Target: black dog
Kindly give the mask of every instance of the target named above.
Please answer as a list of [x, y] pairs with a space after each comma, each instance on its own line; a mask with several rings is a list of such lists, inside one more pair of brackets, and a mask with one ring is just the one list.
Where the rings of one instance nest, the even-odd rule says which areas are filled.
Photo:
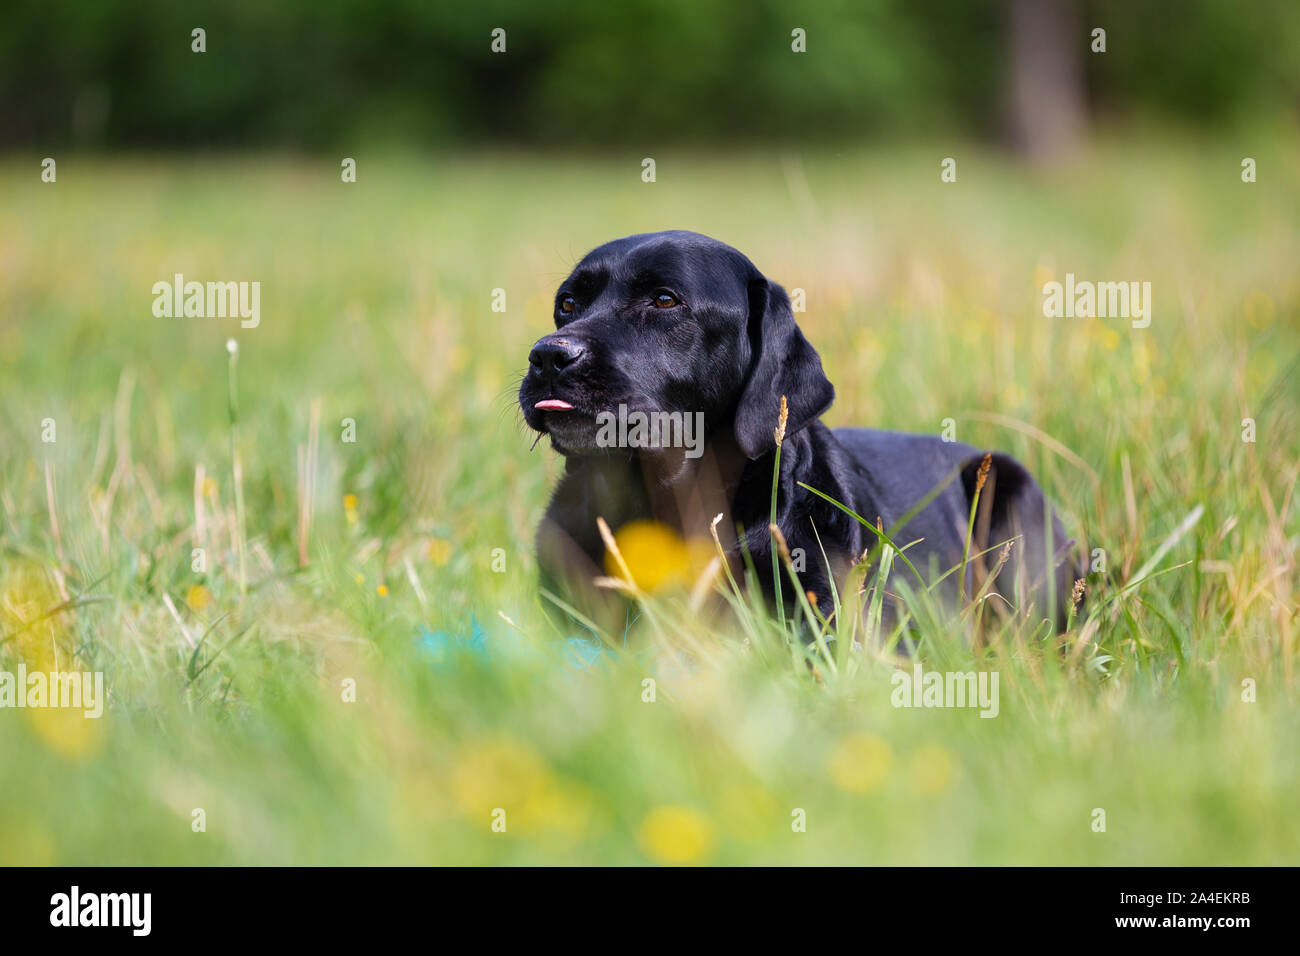
[[[817, 420], [835, 397], [818, 355], [796, 325], [787, 294], [734, 248], [694, 232], [674, 231], [630, 236], [604, 244], [586, 256], [557, 291], [553, 316], [558, 330], [536, 343], [518, 396], [525, 420], [566, 458], [566, 471], [538, 532], [538, 554], [545, 584], [561, 589], [585, 612], [617, 627], [622, 615], [590, 582], [605, 571], [605, 548], [596, 523], [599, 516], [615, 529], [635, 519], [657, 519], [685, 537], [707, 537], [715, 514], [726, 515], [717, 528], [731, 557], [739, 556], [738, 525], [765, 592], [773, 596], [769, 518], [777, 424], [783, 395], [789, 404], [777, 493], [777, 523], [792, 552], [805, 556], [800, 582], [830, 614], [832, 575], [838, 583], [877, 537], [845, 512], [801, 487], [801, 483], [822, 492], [873, 524], [878, 520], [906, 554], [928, 581], [961, 566], [982, 451], [937, 437], [855, 428], [829, 429]], [[967, 564], [966, 595], [979, 591], [978, 569], [995, 566], [1005, 540], [1016, 539], [992, 587], [1008, 604], [1063, 626], [1073, 578], [1065, 533], [1030, 473], [1009, 456], [992, 454], [970, 553], [991, 552]], [[601, 426], [621, 405], [626, 415], [675, 412], [679, 421], [702, 421], [703, 443], [692, 448], [659, 438], [611, 448], [613, 429]], [[936, 590], [952, 599], [960, 590], [959, 571], [952, 572]], [[895, 524], [941, 485], [942, 489], [900, 528]], [[782, 597], [793, 598], [788, 579]]]

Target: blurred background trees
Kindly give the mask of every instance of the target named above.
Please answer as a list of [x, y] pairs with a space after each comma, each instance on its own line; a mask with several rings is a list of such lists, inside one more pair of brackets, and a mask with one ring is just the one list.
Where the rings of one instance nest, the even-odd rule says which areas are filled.
[[[1300, 4], [1292, 0], [1179, 0], [1175, 4], [1102, 0], [818, 0], [799, 4], [774, 0], [478, 0], [474, 3], [276, 0], [125, 0], [6, 0], [0, 7], [0, 146], [205, 147], [280, 146], [310, 149], [389, 141], [417, 146], [488, 142], [569, 149], [661, 144], [852, 140], [936, 132], [1004, 138], [1031, 152], [1067, 145], [1090, 118], [1225, 125], [1296, 115], [1300, 108]], [[1106, 53], [1090, 52], [1090, 30], [1107, 29]], [[506, 29], [506, 53], [490, 53], [490, 32]], [[205, 29], [207, 53], [191, 53], [191, 30]], [[807, 53], [791, 52], [791, 30], [806, 30]]]

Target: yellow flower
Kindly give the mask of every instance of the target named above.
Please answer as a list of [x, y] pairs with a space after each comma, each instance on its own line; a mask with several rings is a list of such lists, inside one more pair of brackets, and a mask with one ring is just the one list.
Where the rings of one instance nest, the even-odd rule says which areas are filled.
[[446, 539], [434, 537], [430, 542], [428, 548], [428, 555], [431, 562], [438, 566], [445, 566], [450, 560], [452, 552], [452, 547], [450, 542]]
[[[639, 588], [648, 592], [675, 587], [686, 587], [691, 583], [692, 553], [684, 541], [671, 529], [660, 523], [648, 520], [637, 520], [624, 525], [614, 534], [615, 542], [634, 581]], [[605, 555], [605, 569], [610, 576], [622, 578], [619, 563], [610, 552]]]
[[948, 789], [954, 776], [954, 767], [952, 758], [945, 749], [937, 745], [928, 745], [918, 750], [911, 760], [910, 773], [913, 790], [924, 795], [937, 795]]
[[498, 739], [466, 744], [452, 775], [452, 789], [465, 813], [480, 815], [486, 824], [490, 810], [499, 807], [505, 809], [508, 815], [535, 800], [547, 787], [547, 773], [545, 765], [534, 752], [511, 740]]
[[609, 813], [595, 794], [582, 785], [554, 774], [537, 753], [515, 740], [502, 736], [464, 744], [450, 775], [450, 791], [465, 814], [484, 827], [491, 826], [495, 809], [505, 810], [506, 832], [525, 834], [555, 847], [609, 828]]
[[210, 604], [212, 600], [212, 594], [203, 584], [195, 584], [189, 590], [186, 597], [186, 602], [193, 611], [201, 612], [206, 609]]
[[847, 736], [837, 743], [830, 756], [828, 768], [831, 780], [840, 788], [855, 793], [867, 793], [878, 789], [888, 776], [892, 765], [892, 750], [887, 742], [878, 737], [860, 733]]
[[[85, 716], [86, 707], [51, 706], [60, 690], [48, 678], [48, 674], [56, 671], [61, 675], [76, 674], [80, 670], [68, 638], [68, 613], [49, 613], [61, 600], [50, 579], [39, 566], [18, 560], [10, 564], [0, 564], [0, 634], [11, 635], [4, 648], [25, 663], [30, 677], [35, 672], [45, 673], [43, 705], [22, 710], [37, 737], [51, 750], [67, 758], [78, 759], [97, 750], [103, 738], [102, 719]], [[16, 687], [16, 693], [27, 694], [30, 688]]]
[[388, 589], [386, 585], [380, 584], [377, 588], [377, 593], [380, 597], [384, 597], [388, 595]]
[[597, 800], [594, 794], [581, 785], [547, 774], [539, 787], [520, 806], [518, 812], [509, 815], [509, 822], [518, 823], [523, 832], [531, 834], [546, 831], [548, 844], [561, 845], [582, 837], [587, 837], [608, 827], [607, 813]]
[[350, 493], [344, 495], [343, 502], [345, 510], [352, 511], [356, 510], [358, 503], [357, 495]]
[[201, 489], [203, 497], [214, 498], [218, 489], [217, 481], [211, 477], [206, 477], [202, 483]]
[[712, 854], [715, 843], [714, 829], [708, 818], [693, 808], [675, 805], [657, 807], [647, 815], [639, 828], [638, 841], [647, 855], [658, 862], [677, 865], [700, 862]]
[[49, 749], [68, 759], [80, 759], [90, 755], [100, 748], [103, 740], [102, 722], [107, 717], [93, 718], [85, 716], [84, 709], [45, 706], [24, 710], [34, 731]]
[[62, 657], [59, 651], [72, 652], [66, 645], [68, 615], [48, 613], [63, 600], [44, 569], [34, 563], [18, 560], [10, 564], [0, 561], [0, 634], [11, 635], [3, 649], [14, 652], [30, 669], [53, 670]]

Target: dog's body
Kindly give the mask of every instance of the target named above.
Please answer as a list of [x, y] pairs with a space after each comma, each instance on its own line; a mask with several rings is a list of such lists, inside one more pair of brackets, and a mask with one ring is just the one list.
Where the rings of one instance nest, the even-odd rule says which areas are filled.
[[[802, 486], [815, 489], [889, 533], [924, 579], [913, 590], [962, 565], [977, 474], [984, 454], [973, 447], [928, 436], [858, 428], [829, 429], [817, 419], [835, 397], [817, 354], [796, 326], [787, 296], [735, 249], [696, 233], [670, 232], [626, 237], [600, 247], [585, 257], [556, 294], [556, 332], [537, 342], [519, 396], [526, 421], [566, 456], [566, 470], [537, 535], [542, 575], [597, 618], [614, 614], [609, 595], [590, 586], [607, 568], [597, 517], [616, 529], [634, 520], [655, 519], [685, 538], [707, 538], [714, 515], [725, 516], [716, 528], [729, 555], [739, 564], [739, 527], [765, 593], [773, 595], [769, 522], [777, 424], [783, 395], [790, 411], [780, 454], [776, 521], [793, 553], [803, 556], [800, 582], [829, 614], [832, 589], [877, 537], [844, 511]], [[1013, 606], [1033, 602], [1035, 616], [1062, 624], [1072, 581], [1066, 536], [1036, 482], [1022, 466], [1005, 455], [993, 454], [971, 544], [965, 588], [972, 594], [1008, 539], [1016, 541], [992, 588]], [[674, 447], [605, 448], [596, 418], [620, 403], [636, 411], [702, 412], [706, 445], [697, 459]], [[950, 597], [959, 592], [960, 571], [953, 571], [938, 589]], [[898, 522], [929, 497], [901, 527]]]

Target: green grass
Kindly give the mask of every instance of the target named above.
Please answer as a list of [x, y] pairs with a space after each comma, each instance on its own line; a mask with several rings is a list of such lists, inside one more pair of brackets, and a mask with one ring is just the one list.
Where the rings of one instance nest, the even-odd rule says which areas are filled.
[[[431, 159], [359, 157], [359, 183], [340, 184], [337, 160], [279, 156], [60, 158], [56, 185], [39, 182], [39, 157], [7, 157], [0, 174], [0, 670], [27, 664], [103, 671], [111, 702], [99, 722], [62, 711], [0, 710], [0, 863], [526, 863], [530, 862], [1282, 864], [1300, 854], [1297, 669], [1300, 286], [1300, 183], [1291, 134], [1253, 144], [1261, 181], [1239, 182], [1240, 150], [1174, 140], [1113, 142], [1049, 175], [956, 145], [792, 157], [657, 154], [659, 182], [640, 182], [640, 155], [589, 160], [497, 154]], [[1107, 557], [1063, 646], [1014, 623], [977, 648], [966, 620], [923, 620], [920, 657], [928, 668], [1000, 672], [1000, 715], [891, 707], [891, 660], [841, 640], [809, 656], [738, 600], [740, 624], [703, 623], [672, 596], [654, 600], [629, 649], [586, 665], [549, 625], [536, 590], [531, 538], [561, 463], [523, 429], [513, 398], [529, 345], [548, 328], [552, 289], [582, 252], [615, 235], [668, 227], [695, 228], [741, 247], [776, 282], [808, 290], [804, 325], [839, 392], [826, 420], [938, 433], [950, 417], [961, 440], [1014, 453], [1040, 476], [1072, 534]], [[1152, 281], [1155, 320], [1143, 331], [1121, 320], [1044, 319], [1039, 288], [1069, 271], [1084, 279]], [[178, 271], [193, 279], [261, 281], [261, 326], [243, 331], [235, 320], [154, 318], [150, 286]], [[230, 414], [228, 337], [238, 339], [236, 432]], [[419, 628], [466, 637], [430, 654]], [[958, 157], [958, 183], [939, 183], [939, 159]], [[356, 420], [356, 443], [340, 441], [342, 418]], [[491, 312], [493, 289], [507, 289], [507, 312]], [[1243, 417], [1256, 419], [1257, 442], [1241, 441]], [[43, 419], [56, 420], [57, 442], [41, 442]], [[1257, 702], [1242, 702], [1242, 680], [1256, 681]], [[192, 571], [193, 548], [205, 549], [207, 572]], [[490, 829], [496, 807], [506, 809], [506, 833]], [[204, 808], [207, 832], [192, 832], [193, 809]], [[1106, 810], [1106, 833], [1093, 832], [1093, 808]], [[791, 832], [794, 809], [806, 811], [806, 832]]]

